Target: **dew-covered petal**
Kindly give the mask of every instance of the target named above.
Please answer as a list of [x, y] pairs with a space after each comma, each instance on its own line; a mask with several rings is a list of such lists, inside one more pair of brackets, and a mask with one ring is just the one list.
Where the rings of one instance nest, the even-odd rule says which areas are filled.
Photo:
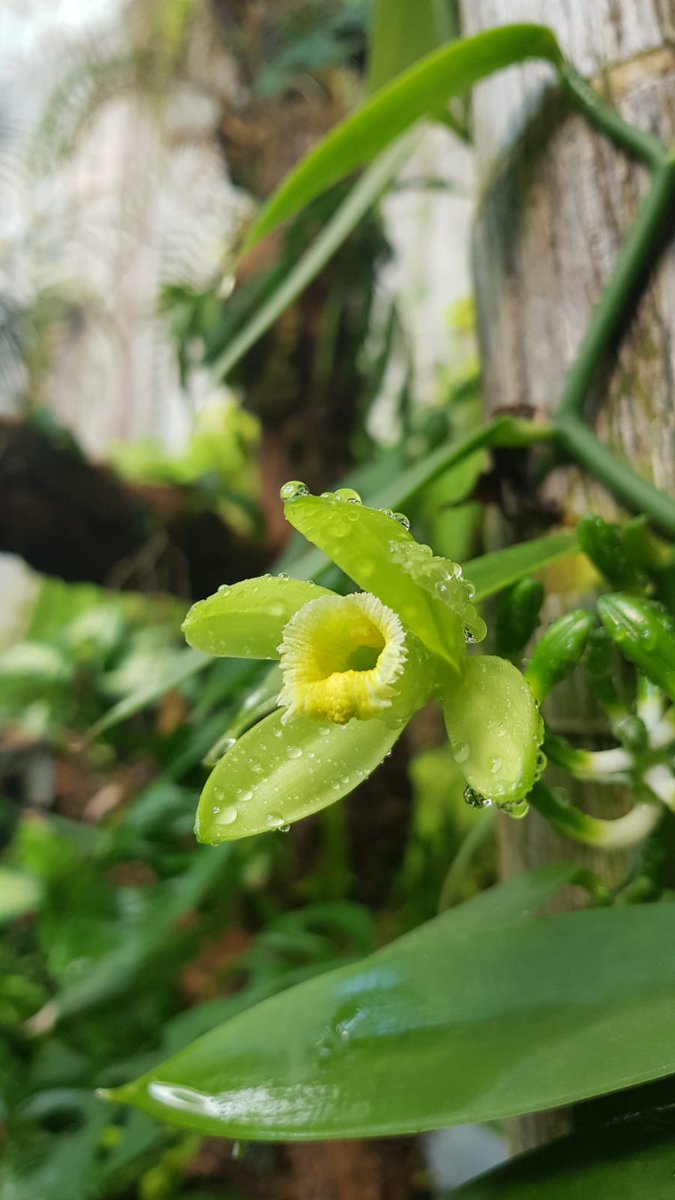
[[429, 650], [441, 656], [458, 672], [464, 668], [466, 630], [475, 641], [484, 635], [485, 627], [471, 603], [472, 590], [455, 563], [433, 556], [429, 547], [418, 544], [398, 517], [331, 494], [318, 497], [300, 493], [286, 501], [285, 514], [290, 523], [325, 553], [363, 589], [376, 595], [399, 615], [407, 628], [411, 629]]
[[524, 798], [540, 774], [542, 762], [540, 749], [543, 736], [543, 722], [530, 687], [521, 673], [509, 661], [493, 656], [481, 656], [470, 659], [462, 680], [444, 700], [445, 721], [453, 755], [475, 796], [500, 804], [511, 804]]
[[339, 800], [370, 775], [390, 750], [402, 732], [403, 724], [393, 727], [378, 719], [363, 721], [354, 719], [343, 725], [300, 716], [283, 725], [279, 709], [243, 735], [218, 763], [206, 783], [199, 803], [195, 831], [199, 841], [214, 844], [284, 827]]
[[225, 585], [215, 594], [194, 604], [189, 611], [182, 626], [186, 639], [190, 645], [208, 654], [219, 656], [279, 659], [278, 649], [285, 625], [297, 610], [310, 601], [333, 593], [313, 583], [280, 576], [265, 575], [261, 577], [242, 581], [231, 586]]

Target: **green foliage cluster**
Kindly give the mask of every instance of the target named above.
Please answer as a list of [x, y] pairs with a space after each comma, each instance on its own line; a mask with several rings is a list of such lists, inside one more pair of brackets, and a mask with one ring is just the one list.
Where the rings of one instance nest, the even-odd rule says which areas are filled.
[[[651, 169], [651, 187], [592, 319], [550, 425], [503, 416], [483, 425], [458, 387], [442, 444], [407, 460], [400, 448], [369, 459], [333, 492], [316, 497], [298, 480], [281, 489], [289, 520], [314, 546], [294, 542], [274, 574], [236, 584], [193, 606], [183, 625], [193, 649], [180, 645], [177, 613], [165, 606], [47, 587], [24, 642], [0, 658], [1, 713], [25, 759], [28, 783], [7, 774], [1, 799], [0, 921], [6, 926], [0, 983], [1, 1092], [11, 1139], [0, 1180], [11, 1199], [63, 1197], [123, 1196], [137, 1183], [142, 1200], [196, 1196], [188, 1173], [201, 1135], [257, 1142], [402, 1134], [511, 1117], [574, 1103], [581, 1135], [454, 1192], [455, 1196], [593, 1197], [634, 1181], [635, 1195], [666, 1196], [673, 1184], [674, 964], [667, 948], [675, 931], [675, 708], [675, 505], [600, 442], [583, 417], [586, 395], [603, 353], [625, 324], [639, 282], [662, 245], [664, 222], [675, 192], [675, 159], [650, 136], [625, 125], [574, 72], [548, 28], [522, 24], [448, 42], [450, 7], [424, 4], [426, 41], [414, 53], [377, 5], [371, 97], [306, 158], [265, 206], [249, 233], [247, 248], [366, 164], [312, 244], [228, 323], [212, 297], [174, 291], [168, 298], [180, 346], [198, 326], [215, 375], [227, 377], [360, 222], [408, 154], [407, 131], [495, 71], [533, 58], [546, 60], [586, 118]], [[538, 442], [548, 442], [602, 481], [635, 515], [620, 525], [589, 515], [578, 527], [472, 557], [480, 525], [474, 493], [491, 451], [523, 452]], [[407, 727], [428, 716], [430, 699], [443, 708], [450, 744], [412, 757], [414, 813], [375, 917], [358, 899], [343, 798], [369, 777]], [[531, 809], [579, 845], [624, 852], [620, 877], [611, 888], [579, 862], [555, 864], [493, 886], [495, 822], [529, 818]], [[73, 815], [49, 811], [54, 788], [35, 788], [35, 770], [62, 766], [74, 756], [122, 789]], [[602, 731], [589, 745], [574, 744], [549, 727], [547, 697], [577, 675], [587, 681]], [[573, 556], [599, 597], [549, 622], [545, 604], [554, 571]], [[628, 810], [611, 818], [586, 811], [570, 798], [586, 783], [624, 787]], [[321, 862], [307, 871], [287, 827], [317, 813]], [[180, 470], [200, 473], [212, 447], [198, 433]], [[317, 52], [311, 39], [276, 61], [284, 76]], [[438, 519], [443, 504], [458, 506], [468, 520], [449, 534]], [[584, 897], [578, 911], [555, 911], [562, 890]], [[234, 935], [220, 968], [215, 950], [224, 932]], [[453, 537], [468, 558], [461, 573], [451, 558]], [[140, 766], [146, 781], [124, 790], [123, 779]], [[197, 834], [207, 846], [195, 846], [190, 830], [199, 791]], [[619, 1171], [615, 1121], [625, 1121]], [[245, 444], [234, 468], [249, 479]], [[221, 1195], [212, 1179], [200, 1193]]]

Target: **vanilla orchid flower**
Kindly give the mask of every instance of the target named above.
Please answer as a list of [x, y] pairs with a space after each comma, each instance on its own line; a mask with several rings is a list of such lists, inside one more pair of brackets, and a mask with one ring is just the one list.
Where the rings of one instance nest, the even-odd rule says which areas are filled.
[[286, 518], [364, 590], [341, 596], [312, 582], [270, 575], [228, 586], [190, 608], [183, 627], [189, 644], [209, 654], [279, 660], [282, 678], [276, 710], [244, 733], [216, 764], [202, 792], [195, 829], [200, 841], [216, 843], [282, 827], [336, 802], [368, 777], [390, 751], [414, 712], [433, 699], [442, 705], [452, 753], [467, 782], [467, 799], [478, 804], [492, 801], [511, 811], [517, 810], [540, 773], [543, 726], [535, 699], [524, 677], [510, 662], [493, 656], [470, 654], [466, 644], [483, 639], [486, 625], [473, 604], [473, 589], [456, 564], [435, 555], [411, 536], [405, 516], [366, 507], [351, 488], [315, 496], [297, 481], [282, 488]]

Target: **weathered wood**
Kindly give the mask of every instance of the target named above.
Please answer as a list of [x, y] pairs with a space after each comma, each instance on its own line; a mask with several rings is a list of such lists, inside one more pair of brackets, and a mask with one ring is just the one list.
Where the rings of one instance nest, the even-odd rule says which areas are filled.
[[[550, 89], [554, 72], [546, 66], [531, 66], [502, 73], [475, 89], [474, 114], [478, 173], [483, 183], [473, 248], [487, 411], [524, 406], [550, 414], [558, 402], [564, 378], [648, 182], [648, 172], [607, 142]], [[672, 143], [675, 135], [675, 4], [670, 0], [500, 0], [463, 0], [463, 27], [466, 34], [513, 21], [532, 20], [553, 26], [566, 53], [628, 120]], [[653, 273], [622, 339], [601, 369], [587, 407], [601, 436], [642, 473], [670, 491], [675, 483], [675, 250], [669, 250]], [[574, 468], [555, 471], [534, 506], [515, 481], [512, 524], [500, 537], [526, 536], [536, 511], [558, 511], [561, 521], [573, 522], [586, 511], [618, 512], [605, 491]], [[583, 857], [534, 815], [525, 822], [502, 824], [502, 869], [505, 876], [559, 857]], [[513, 1143], [519, 1148], [535, 1145], [563, 1131], [569, 1123], [564, 1114], [544, 1114], [519, 1123]], [[565, 710], [583, 721], [590, 719], [589, 700], [577, 684]], [[611, 883], [622, 863], [618, 858], [593, 861]], [[584, 584], [573, 578], [569, 594], [559, 600], [560, 609], [578, 602]]]

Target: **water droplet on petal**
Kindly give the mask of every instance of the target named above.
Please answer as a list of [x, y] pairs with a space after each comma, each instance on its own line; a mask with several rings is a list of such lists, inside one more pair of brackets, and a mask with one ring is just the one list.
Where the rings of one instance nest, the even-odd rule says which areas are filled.
[[452, 750], [452, 755], [455, 762], [459, 764], [466, 762], [470, 754], [470, 745], [465, 743], [456, 745]]
[[513, 819], [518, 820], [523, 819], [529, 812], [529, 802], [525, 799], [519, 800], [499, 806], [501, 810]]
[[284, 825], [284, 818], [279, 812], [268, 812], [265, 817], [266, 824], [273, 829], [281, 829]]
[[355, 504], [361, 504], [362, 502], [360, 494], [355, 489], [347, 487], [336, 489], [334, 495], [336, 500], [349, 502]]
[[470, 785], [467, 785], [463, 794], [464, 801], [471, 807], [479, 809], [491, 806], [492, 801], [488, 798], [475, 791]]
[[406, 514], [399, 512], [393, 512], [393, 517], [407, 532], [410, 528], [410, 521]]
[[379, 508], [379, 512], [388, 517], [394, 519], [394, 513], [392, 509], [386, 508]]
[[291, 501], [299, 497], [309, 495], [309, 489], [304, 482], [297, 480], [292, 480], [284, 484], [280, 490], [280, 497], [283, 502]]
[[236, 805], [229, 805], [218, 814], [218, 823], [220, 824], [229, 825], [235, 822], [238, 817], [238, 809]]
[[221, 584], [217, 590], [219, 595], [223, 595], [229, 592], [231, 586], [226, 584]]
[[290, 746], [288, 750], [288, 757], [294, 759], [298, 759], [302, 757], [303, 751], [300, 747], [296, 746]]

